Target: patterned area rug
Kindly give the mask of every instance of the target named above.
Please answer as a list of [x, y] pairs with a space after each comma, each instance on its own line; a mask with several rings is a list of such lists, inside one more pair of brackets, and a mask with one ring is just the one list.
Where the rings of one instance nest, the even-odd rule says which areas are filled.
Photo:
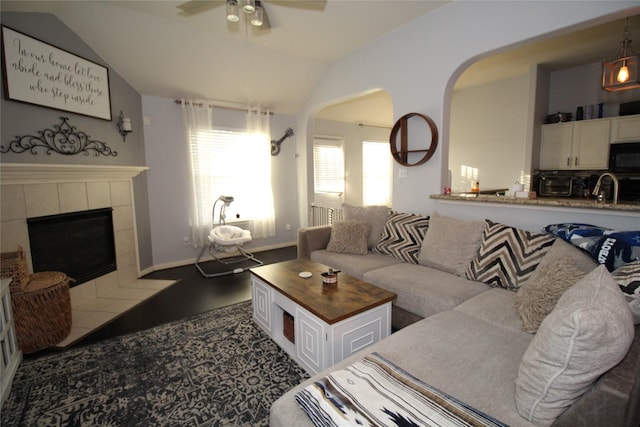
[[56, 354], [23, 361], [14, 379], [11, 394], [2, 406], [0, 423], [3, 427], [20, 426], [268, 426], [269, 407], [279, 396], [309, 376], [290, 357], [253, 324], [251, 302], [247, 301], [198, 315], [188, 319]]

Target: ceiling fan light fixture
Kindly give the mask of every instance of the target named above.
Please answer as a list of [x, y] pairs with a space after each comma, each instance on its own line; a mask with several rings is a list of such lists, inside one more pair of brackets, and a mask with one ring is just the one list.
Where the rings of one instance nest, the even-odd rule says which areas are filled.
[[254, 13], [256, 9], [256, 4], [255, 0], [242, 0], [242, 8], [244, 12], [250, 14], [250, 13]]
[[263, 25], [264, 21], [264, 13], [263, 8], [260, 1], [256, 0], [255, 12], [252, 16], [250, 21], [251, 25], [255, 26], [256, 27], [260, 27]]
[[227, 21], [232, 22], [237, 22], [239, 21], [238, 6], [237, 0], [227, 0], [226, 5], [226, 17]]
[[620, 52], [616, 58], [603, 61], [602, 68], [602, 89], [611, 92], [640, 88], [640, 55], [633, 52], [631, 45], [630, 33], [628, 29], [628, 25], [629, 17], [626, 20]]

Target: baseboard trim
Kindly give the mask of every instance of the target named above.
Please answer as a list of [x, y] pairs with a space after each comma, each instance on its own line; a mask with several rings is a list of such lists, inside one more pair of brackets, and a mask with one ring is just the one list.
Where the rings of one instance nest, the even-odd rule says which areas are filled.
[[[197, 257], [193, 258], [151, 266], [140, 271], [140, 277], [153, 272], [170, 268], [180, 267], [195, 264]], [[297, 242], [288, 242], [277, 244], [248, 249], [251, 253], [255, 253], [288, 247], [292, 246], [296, 246]], [[207, 255], [202, 258], [203, 263], [214, 259], [209, 255]], [[228, 255], [223, 254], [219, 257], [222, 258], [235, 255], [233, 253]]]

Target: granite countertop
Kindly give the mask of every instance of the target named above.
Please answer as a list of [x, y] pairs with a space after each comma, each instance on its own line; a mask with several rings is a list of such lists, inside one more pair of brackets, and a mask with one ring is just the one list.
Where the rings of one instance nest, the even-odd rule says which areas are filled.
[[581, 209], [598, 209], [633, 212], [640, 212], [640, 203], [630, 202], [619, 202], [618, 204], [608, 203], [598, 203], [594, 200], [577, 199], [567, 198], [538, 198], [534, 199], [509, 197], [505, 196], [483, 195], [474, 196], [470, 195], [430, 195], [431, 199], [447, 201], [461, 201], [475, 203], [490, 203], [520, 205], [576, 208]]

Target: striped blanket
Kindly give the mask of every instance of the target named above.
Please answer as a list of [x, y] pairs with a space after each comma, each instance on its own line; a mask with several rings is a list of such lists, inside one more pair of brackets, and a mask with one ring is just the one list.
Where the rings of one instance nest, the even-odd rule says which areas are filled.
[[505, 426], [505, 425], [462, 402], [426, 384], [385, 359], [375, 352], [341, 370], [337, 370], [308, 386], [295, 395], [295, 399], [316, 426], [457, 426]]

